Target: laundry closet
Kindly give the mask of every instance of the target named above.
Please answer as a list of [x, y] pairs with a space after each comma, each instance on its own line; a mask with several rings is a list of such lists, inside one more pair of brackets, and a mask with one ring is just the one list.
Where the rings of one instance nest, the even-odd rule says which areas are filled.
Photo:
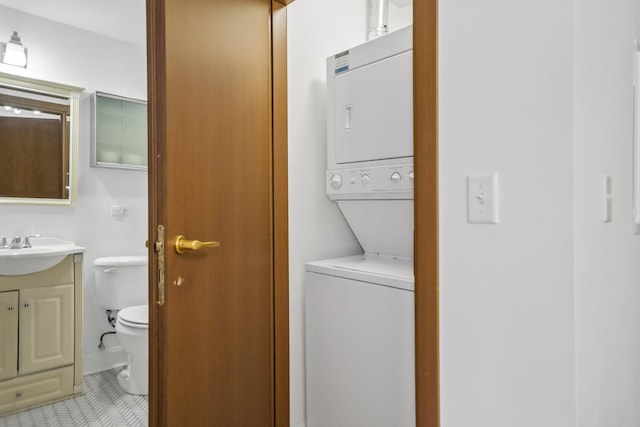
[[363, 249], [364, 254], [307, 263], [305, 283], [306, 381], [307, 425], [328, 425], [409, 426], [415, 424], [414, 345], [413, 202], [412, 26], [397, 31], [327, 58], [327, 161], [326, 184], [327, 196], [336, 203]]

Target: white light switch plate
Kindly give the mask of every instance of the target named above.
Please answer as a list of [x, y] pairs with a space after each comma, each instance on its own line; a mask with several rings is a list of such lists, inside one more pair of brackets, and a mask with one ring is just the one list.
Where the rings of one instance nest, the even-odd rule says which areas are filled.
[[495, 174], [489, 175], [467, 176], [467, 223], [490, 224], [498, 224], [498, 212], [497, 175]]

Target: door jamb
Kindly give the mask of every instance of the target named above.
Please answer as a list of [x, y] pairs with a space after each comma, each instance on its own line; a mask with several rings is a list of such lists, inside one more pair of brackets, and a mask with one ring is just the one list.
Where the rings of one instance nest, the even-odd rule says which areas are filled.
[[273, 205], [274, 261], [274, 299], [273, 306], [274, 314], [275, 376], [274, 380], [275, 388], [275, 426], [287, 427], [290, 423], [290, 405], [289, 394], [290, 388], [289, 365], [289, 291], [288, 232], [288, 118], [287, 95], [287, 8], [280, 2], [272, 0], [272, 53], [273, 135], [272, 139], [273, 149]]
[[416, 427], [440, 427], [440, 385], [439, 342], [439, 265], [438, 168], [438, 0], [418, 0], [413, 3], [414, 77], [414, 168], [416, 172], [414, 186], [414, 211], [415, 315], [416, 374]]

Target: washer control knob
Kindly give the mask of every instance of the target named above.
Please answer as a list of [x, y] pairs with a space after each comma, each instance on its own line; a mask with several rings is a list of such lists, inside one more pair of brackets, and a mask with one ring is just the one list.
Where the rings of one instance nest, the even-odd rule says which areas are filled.
[[343, 180], [342, 179], [341, 175], [337, 174], [334, 174], [331, 179], [331, 184], [332, 188], [337, 189], [341, 188]]
[[365, 185], [370, 181], [370, 176], [367, 174], [363, 174], [361, 178], [362, 184]]
[[351, 177], [350, 179], [350, 183], [353, 184], [357, 183], [356, 182], [356, 178], [355, 177]]
[[414, 171], [411, 171], [409, 174], [409, 177], [412, 181], [414, 178]]
[[402, 178], [400, 173], [398, 172], [393, 172], [390, 177], [391, 181], [395, 183], [399, 182], [401, 179]]

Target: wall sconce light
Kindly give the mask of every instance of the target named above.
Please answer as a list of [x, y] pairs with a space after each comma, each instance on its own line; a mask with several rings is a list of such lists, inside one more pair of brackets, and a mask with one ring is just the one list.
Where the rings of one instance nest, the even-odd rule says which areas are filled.
[[22, 44], [18, 35], [17, 31], [13, 31], [10, 41], [0, 43], [0, 62], [10, 65], [26, 68], [27, 64], [27, 49]]

